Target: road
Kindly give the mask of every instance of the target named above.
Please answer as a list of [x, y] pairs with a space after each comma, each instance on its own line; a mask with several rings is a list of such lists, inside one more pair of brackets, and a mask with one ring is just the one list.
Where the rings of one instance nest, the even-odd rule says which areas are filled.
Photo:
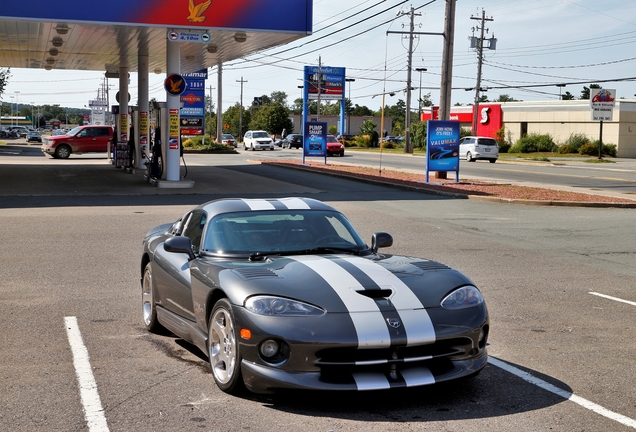
[[[188, 155], [188, 177], [196, 181], [194, 190], [159, 190], [144, 183], [141, 173], [127, 174], [106, 165], [103, 159], [79, 158], [60, 161], [42, 157], [40, 164], [31, 164], [35, 157], [0, 155], [0, 174], [5, 182], [0, 199], [0, 222], [4, 228], [0, 253], [0, 325], [3, 330], [0, 357], [0, 430], [25, 431], [86, 430], [85, 403], [81, 398], [66, 318], [75, 317], [87, 354], [108, 431], [228, 430], [371, 431], [447, 430], [534, 431], [619, 431], [636, 429], [634, 318], [636, 295], [636, 232], [633, 228], [634, 210], [521, 206], [451, 199], [310, 173], [245, 162], [246, 158], [279, 156], [285, 153], [275, 151], [244, 155]], [[446, 263], [465, 272], [484, 293], [491, 317], [489, 352], [493, 360], [479, 376], [468, 383], [438, 386], [407, 391], [352, 394], [294, 393], [290, 395], [229, 397], [215, 388], [204, 354], [175, 337], [147, 334], [142, 325], [138, 266], [143, 234], [156, 224], [173, 221], [195, 204], [221, 196], [263, 197], [292, 195], [318, 197], [343, 211], [368, 241], [374, 231], [389, 231], [396, 239], [390, 253], [421, 256]], [[7, 184], [13, 178], [25, 184]]]
[[[631, 198], [636, 194], [636, 159], [609, 159], [614, 163], [593, 164], [570, 158], [555, 158], [552, 163], [527, 161], [519, 163], [500, 159], [497, 163], [493, 164], [486, 161], [468, 162], [460, 160], [460, 180], [479, 180], [492, 181], [530, 186], [549, 187], [570, 191], [601, 193], [618, 197]], [[421, 156], [403, 155], [387, 153], [383, 154], [364, 152], [349, 151], [344, 158], [329, 158], [330, 163], [358, 164], [387, 169], [405, 170], [425, 173], [425, 158]], [[285, 156], [300, 158], [300, 151], [283, 150]], [[256, 153], [255, 158], [270, 158], [274, 155]], [[434, 173], [430, 173], [430, 180], [434, 181]], [[454, 178], [454, 173], [448, 173], [449, 178]]]

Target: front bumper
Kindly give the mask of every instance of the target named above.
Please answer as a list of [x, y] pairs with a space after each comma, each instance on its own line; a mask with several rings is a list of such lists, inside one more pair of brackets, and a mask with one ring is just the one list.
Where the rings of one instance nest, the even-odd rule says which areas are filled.
[[486, 366], [488, 357], [485, 349], [480, 356], [471, 360], [430, 362], [426, 365], [414, 365], [404, 364], [393, 369], [388, 366], [383, 370], [370, 368], [353, 371], [347, 374], [342, 374], [330, 380], [321, 372], [290, 372], [275, 368], [261, 365], [244, 360], [241, 365], [243, 378], [247, 388], [254, 393], [272, 393], [278, 390], [300, 390], [363, 391], [418, 387], [468, 377], [477, 373]]

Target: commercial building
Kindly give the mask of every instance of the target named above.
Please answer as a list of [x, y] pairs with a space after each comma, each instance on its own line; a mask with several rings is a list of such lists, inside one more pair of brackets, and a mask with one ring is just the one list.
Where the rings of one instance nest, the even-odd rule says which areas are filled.
[[[563, 143], [573, 134], [582, 133], [594, 140], [599, 139], [600, 122], [592, 120], [590, 104], [589, 100], [574, 100], [568, 101], [520, 102], [492, 103], [480, 104], [478, 108], [477, 135], [495, 137], [495, 133], [504, 126], [505, 137], [513, 143], [523, 136], [533, 133], [549, 134], [557, 144]], [[603, 122], [602, 143], [617, 145], [617, 157], [636, 158], [636, 100], [616, 100], [613, 112], [613, 120]], [[460, 120], [462, 127], [471, 128], [473, 120], [473, 106], [461, 106], [451, 108], [451, 120]], [[422, 120], [429, 120], [432, 113], [434, 119], [438, 119], [436, 106], [431, 111], [422, 114]]]

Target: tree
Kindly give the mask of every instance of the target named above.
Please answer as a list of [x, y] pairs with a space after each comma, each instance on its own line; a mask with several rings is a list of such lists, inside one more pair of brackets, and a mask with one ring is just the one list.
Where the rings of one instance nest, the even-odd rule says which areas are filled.
[[[223, 133], [230, 133], [236, 137], [234, 138], [240, 139], [248, 129], [248, 126], [251, 120], [251, 114], [249, 110], [245, 110], [238, 102], [233, 106], [228, 108], [223, 114], [223, 124], [224, 126]], [[241, 110], [242, 108], [242, 130], [239, 130]], [[229, 125], [229, 129], [225, 129], [225, 125]]]
[[11, 69], [0, 69], [0, 97], [4, 94], [5, 88], [11, 75], [10, 70]]
[[369, 145], [372, 147], [376, 147], [379, 142], [379, 133], [374, 129], [378, 126], [371, 120], [365, 120], [362, 124], [360, 128], [360, 135], [365, 137], [365, 135], [369, 137]]
[[288, 97], [286, 93], [282, 91], [273, 91], [270, 96], [270, 100], [275, 103], [279, 103], [285, 107], [287, 108], [287, 97]]
[[293, 130], [293, 124], [289, 117], [289, 110], [279, 103], [272, 103], [261, 107], [255, 112], [253, 118], [249, 123], [250, 129], [256, 129], [268, 131], [271, 134], [280, 134], [285, 129], [289, 131]]
[[511, 102], [520, 101], [518, 100], [513, 98], [507, 94], [501, 94], [497, 100], [494, 102]]
[[[573, 95], [568, 91], [566, 91], [565, 94], [561, 95], [561, 100], [573, 100], [575, 99], [574, 95]], [[588, 92], [588, 96], [589, 98], [589, 94]]]
[[589, 88], [585, 86], [583, 86], [583, 90], [581, 91], [581, 95], [580, 100], [589, 100], [590, 98], [590, 89], [599, 89], [603, 88], [600, 85], [596, 84], [591, 84]]

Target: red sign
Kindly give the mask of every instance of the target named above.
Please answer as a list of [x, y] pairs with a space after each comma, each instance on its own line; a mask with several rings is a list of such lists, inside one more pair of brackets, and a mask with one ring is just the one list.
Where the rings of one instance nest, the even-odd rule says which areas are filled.
[[195, 94], [190, 93], [190, 94], [184, 96], [183, 94], [180, 99], [180, 100], [189, 104], [192, 104], [203, 101], [202, 97], [194, 95]]
[[[480, 136], [495, 137], [496, 132], [503, 126], [503, 114], [500, 104], [480, 104], [479, 107], [476, 135]], [[465, 127], [472, 127], [473, 119], [473, 105], [466, 107], [455, 107], [451, 108], [450, 116], [449, 120], [459, 121]], [[432, 120], [439, 120], [439, 107], [432, 107]], [[431, 111], [421, 113], [421, 121], [431, 120]]]
[[181, 135], [203, 135], [203, 129], [201, 128], [181, 128]]

